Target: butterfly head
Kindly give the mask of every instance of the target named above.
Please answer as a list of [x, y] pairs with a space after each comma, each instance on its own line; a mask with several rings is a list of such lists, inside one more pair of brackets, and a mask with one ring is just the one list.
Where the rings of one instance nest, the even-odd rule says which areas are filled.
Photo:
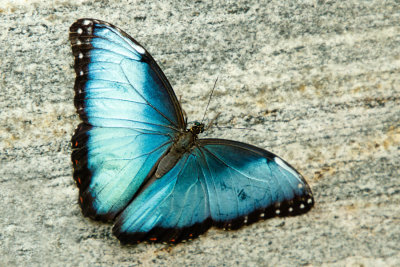
[[204, 124], [196, 121], [192, 127], [191, 127], [189, 131], [196, 135], [200, 133], [203, 133], [204, 131]]

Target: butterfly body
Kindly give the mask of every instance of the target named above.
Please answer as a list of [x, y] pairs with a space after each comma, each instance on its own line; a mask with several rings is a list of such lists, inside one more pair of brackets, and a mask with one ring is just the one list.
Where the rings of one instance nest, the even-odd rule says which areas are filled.
[[179, 134], [167, 153], [161, 158], [159, 163], [154, 174], [156, 178], [159, 178], [166, 174], [170, 170], [171, 170], [182, 157], [186, 153], [190, 153], [194, 146], [195, 146], [195, 142], [199, 133], [203, 131], [204, 125], [197, 122], [192, 128], [183, 132]]
[[197, 136], [204, 131], [204, 124], [196, 123], [187, 130], [182, 109], [169, 82], [150, 54], [137, 42], [125, 32], [106, 22], [92, 19], [80, 19], [70, 27], [70, 38], [75, 59], [75, 69], [77, 76], [75, 84], [75, 105], [82, 121], [72, 138], [72, 159], [74, 170], [74, 177], [79, 189], [79, 201], [84, 215], [97, 220], [115, 221], [113, 232], [123, 243], [135, 243], [143, 241], [174, 243], [197, 237], [212, 226], [233, 229], [270, 217], [303, 214], [315, 204], [310, 188], [304, 178], [291, 166], [273, 153], [244, 143], [221, 139], [202, 139]]

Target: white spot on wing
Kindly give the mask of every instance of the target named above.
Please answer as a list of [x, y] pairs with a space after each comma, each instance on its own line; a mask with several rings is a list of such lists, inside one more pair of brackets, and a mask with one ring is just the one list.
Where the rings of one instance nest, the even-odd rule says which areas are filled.
[[280, 214], [280, 210], [278, 209], [274, 212], [279, 215]]
[[76, 45], [81, 45], [81, 42], [78, 38], [76, 41]]
[[287, 210], [290, 212], [294, 211], [293, 210], [293, 208], [291, 207]]
[[265, 214], [266, 213], [261, 213], [260, 216], [262, 218], [264, 218]]
[[88, 25], [92, 22], [89, 20], [84, 20], [82, 24], [84, 25]]
[[83, 53], [79, 53], [79, 56], [78, 54], [79, 59], [82, 59], [83, 57]]
[[80, 28], [78, 28], [77, 31], [78, 34], [82, 34], [83, 32], [84, 31]]
[[281, 159], [279, 157], [275, 157], [274, 160], [278, 165], [290, 173], [300, 181], [302, 180], [300, 179], [298, 174]]
[[304, 204], [300, 204], [300, 209], [304, 209], [305, 205], [304, 207]]
[[134, 49], [139, 53], [143, 55], [145, 54], [145, 52], [144, 48], [143, 48], [140, 46], [134, 43], [132, 44]]
[[83, 76], [84, 72], [81, 70], [79, 73], [80, 76]]
[[312, 203], [312, 199], [310, 197], [307, 201], [308, 204], [311, 204]]

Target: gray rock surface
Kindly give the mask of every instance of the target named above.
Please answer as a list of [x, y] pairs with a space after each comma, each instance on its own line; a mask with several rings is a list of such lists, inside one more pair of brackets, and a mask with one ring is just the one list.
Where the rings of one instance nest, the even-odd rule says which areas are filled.
[[[1, 31], [0, 68], [0, 215], [0, 266], [41, 266], [132, 266], [139, 265], [174, 266], [292, 266], [296, 265], [363, 266], [400, 266], [400, 171], [400, 5], [398, 1], [230, 1], [165, 1], [150, 3], [146, 1], [48, 1], [6, 1], [0, 6]], [[304, 175], [313, 189], [316, 205], [309, 213], [298, 217], [273, 219], [262, 221], [233, 232], [212, 229], [194, 241], [171, 247], [160, 244], [121, 245], [111, 233], [111, 225], [95, 222], [82, 216], [77, 203], [78, 190], [73, 182], [69, 140], [79, 120], [73, 106], [73, 85], [75, 77], [68, 35], [69, 26], [80, 17], [91, 17], [106, 20], [125, 30], [145, 46], [159, 63], [172, 84], [190, 119], [201, 119], [214, 81], [220, 77], [206, 118], [210, 119], [219, 111], [218, 125], [205, 135], [244, 141], [272, 151], [288, 161]]]

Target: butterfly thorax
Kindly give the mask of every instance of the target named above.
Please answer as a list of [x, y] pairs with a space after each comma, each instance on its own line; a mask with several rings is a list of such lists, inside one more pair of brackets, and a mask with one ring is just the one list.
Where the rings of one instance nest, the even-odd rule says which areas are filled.
[[158, 165], [155, 174], [155, 178], [159, 178], [166, 174], [170, 170], [174, 167], [176, 163], [180, 160], [183, 155], [193, 149], [196, 138], [197, 140], [197, 135], [202, 132], [204, 128], [204, 124], [195, 122], [193, 126], [189, 129], [184, 132], [180, 133], [175, 140], [173, 144], [166, 154], [163, 156]]

